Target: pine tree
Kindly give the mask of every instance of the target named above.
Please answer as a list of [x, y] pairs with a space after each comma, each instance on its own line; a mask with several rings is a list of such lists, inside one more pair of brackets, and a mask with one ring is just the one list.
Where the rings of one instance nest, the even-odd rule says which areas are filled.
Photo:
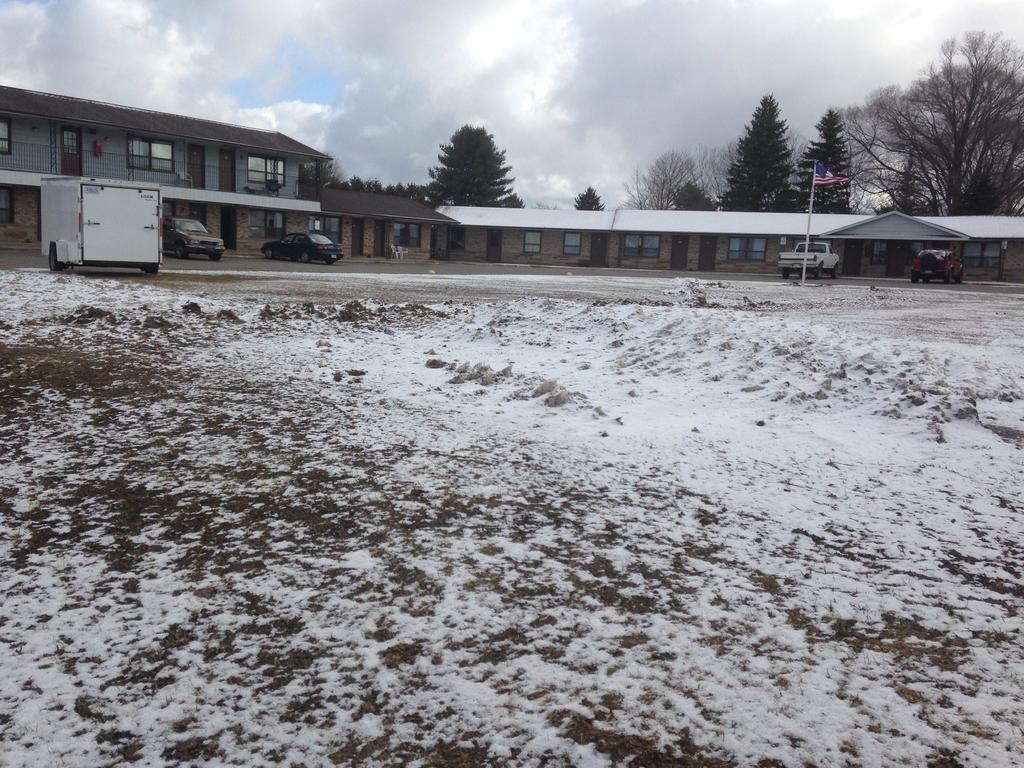
[[495, 207], [512, 208], [525, 208], [525, 203], [515, 192], [511, 192], [510, 194], [498, 201]]
[[961, 197], [960, 208], [956, 210], [954, 215], [991, 215], [997, 213], [1002, 203], [1002, 197], [998, 188], [992, 181], [990, 176], [979, 173], [973, 177], [964, 189]]
[[[810, 183], [812, 163], [817, 162], [826, 166], [837, 176], [849, 177], [850, 161], [850, 151], [842, 119], [838, 111], [830, 108], [815, 126], [818, 132], [818, 139], [809, 144], [800, 162], [798, 176], [802, 185]], [[850, 213], [850, 183], [840, 185], [820, 186], [815, 190], [814, 211], [822, 213]], [[808, 186], [805, 191], [809, 195], [810, 190]]]
[[692, 182], [688, 182], [679, 188], [674, 200], [675, 208], [679, 210], [708, 211], [716, 210], [716, 206], [714, 200], [698, 185]]
[[600, 211], [604, 211], [605, 207], [600, 197], [596, 191], [592, 186], [588, 186], [583, 192], [576, 196], [575, 201], [575, 210]]
[[769, 94], [762, 98], [737, 145], [736, 155], [728, 170], [727, 178], [728, 188], [722, 199], [722, 209], [733, 211], [751, 211], [794, 212], [800, 209], [799, 196], [791, 181], [794, 171], [792, 151], [787, 138], [787, 123], [781, 118], [778, 104], [773, 95]]
[[502, 206], [513, 195], [512, 186], [514, 179], [509, 177], [511, 166], [507, 165], [505, 151], [499, 151], [491, 134], [483, 127], [464, 125], [453, 134], [449, 143], [441, 146], [441, 152], [438, 156], [439, 165], [429, 171], [431, 182], [428, 187], [429, 200], [436, 205], [442, 204], [493, 207]]

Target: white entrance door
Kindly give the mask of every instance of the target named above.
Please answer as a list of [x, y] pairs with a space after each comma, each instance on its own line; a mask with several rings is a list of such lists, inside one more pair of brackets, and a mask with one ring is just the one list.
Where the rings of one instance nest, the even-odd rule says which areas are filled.
[[83, 260], [89, 262], [160, 263], [160, 223], [159, 194], [157, 190], [128, 188], [84, 184], [82, 210]]

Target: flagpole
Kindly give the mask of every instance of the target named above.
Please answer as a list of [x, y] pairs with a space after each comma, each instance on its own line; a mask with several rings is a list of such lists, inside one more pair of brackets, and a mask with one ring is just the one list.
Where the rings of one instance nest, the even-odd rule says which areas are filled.
[[810, 201], [808, 213], [807, 226], [805, 238], [805, 247], [802, 262], [801, 286], [805, 285], [806, 273], [806, 264], [809, 248], [811, 225], [811, 219], [813, 211], [815, 186], [816, 160], [811, 160], [811, 184]]

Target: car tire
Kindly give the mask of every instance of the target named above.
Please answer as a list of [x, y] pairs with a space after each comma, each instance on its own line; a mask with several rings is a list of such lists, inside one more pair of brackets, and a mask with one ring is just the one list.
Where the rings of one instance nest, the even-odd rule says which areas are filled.
[[338, 260], [330, 258], [329, 258], [325, 258], [324, 262], [327, 266], [331, 266]]
[[273, 259], [273, 252], [271, 248], [265, 248], [262, 253], [263, 253], [264, 258], [269, 259]]
[[187, 254], [183, 243], [179, 241], [175, 246], [174, 250], [176, 258], [181, 259], [187, 258]]
[[815, 269], [813, 275], [813, 279], [818, 280], [822, 279], [821, 278], [821, 274], [822, 270], [820, 265], [818, 265]]
[[302, 251], [298, 257], [298, 261], [302, 263], [306, 264], [310, 263], [311, 259], [310, 254], [306, 251]]
[[210, 254], [209, 256], [209, 260], [212, 261], [220, 261], [222, 256], [221, 254]]
[[927, 276], [924, 276], [921, 278], [923, 283], [930, 283], [931, 278]]
[[57, 260], [57, 251], [55, 243], [51, 242], [49, 247], [48, 256], [48, 262], [49, 270], [53, 272], [57, 272], [62, 270], [62, 267]]
[[838, 264], [831, 269], [830, 277], [834, 280], [838, 279], [839, 269]]
[[790, 270], [788, 269], [782, 269], [781, 274], [783, 279], [789, 279], [790, 275]]
[[918, 275], [914, 273], [912, 273], [910, 277], [911, 283], [915, 283], [914, 284], [918, 283], [920, 279]]
[[141, 267], [143, 272], [150, 275], [154, 275], [158, 274], [159, 270], [159, 265], [150, 265]]
[[950, 284], [952, 279], [950, 271], [947, 270], [944, 274], [943, 280], [945, 284]]
[[958, 285], [963, 283], [963, 274], [962, 272], [955, 277], [955, 281]]

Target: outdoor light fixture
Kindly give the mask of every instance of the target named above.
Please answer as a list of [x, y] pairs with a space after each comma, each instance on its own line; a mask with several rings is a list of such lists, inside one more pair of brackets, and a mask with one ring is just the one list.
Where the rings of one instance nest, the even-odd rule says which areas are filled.
[[1006, 249], [1007, 251], [1008, 243], [1006, 240], [1002, 240], [1004, 241], [1001, 241], [1001, 250], [1005, 251]]
[[786, 245], [787, 243], [787, 237], [785, 236], [781, 236], [779, 240], [781, 246], [782, 245]]

